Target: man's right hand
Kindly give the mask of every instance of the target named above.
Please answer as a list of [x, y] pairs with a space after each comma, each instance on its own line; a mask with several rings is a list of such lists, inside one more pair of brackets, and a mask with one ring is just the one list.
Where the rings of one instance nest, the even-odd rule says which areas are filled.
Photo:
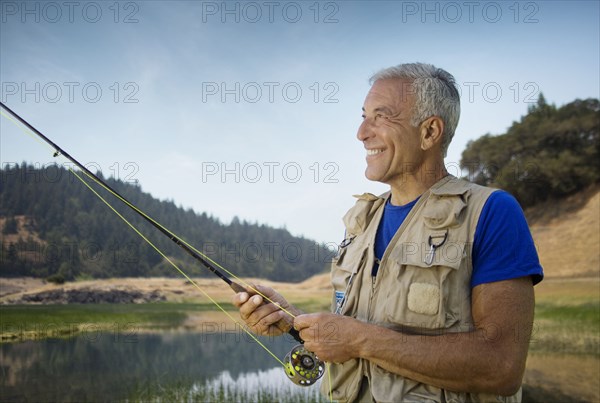
[[296, 308], [292, 306], [278, 293], [270, 287], [258, 285], [251, 286], [271, 301], [267, 301], [262, 296], [253, 292], [244, 292], [236, 293], [232, 301], [239, 310], [241, 318], [254, 333], [261, 335], [277, 336], [287, 332], [292, 328], [294, 317], [302, 313]]

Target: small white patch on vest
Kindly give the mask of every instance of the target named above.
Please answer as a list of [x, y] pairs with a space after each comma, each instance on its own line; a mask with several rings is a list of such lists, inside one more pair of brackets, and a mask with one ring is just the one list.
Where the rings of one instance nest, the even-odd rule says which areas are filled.
[[335, 296], [336, 306], [338, 309], [341, 305], [343, 301], [345, 294], [345, 292], [339, 291], [335, 291]]
[[412, 312], [428, 315], [434, 315], [438, 313], [440, 298], [440, 290], [438, 286], [426, 283], [412, 283], [410, 286], [408, 296], [408, 307]]

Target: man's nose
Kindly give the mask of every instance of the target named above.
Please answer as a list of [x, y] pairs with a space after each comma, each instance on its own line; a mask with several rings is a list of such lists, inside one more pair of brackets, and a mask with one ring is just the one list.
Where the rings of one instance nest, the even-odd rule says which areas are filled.
[[373, 135], [373, 128], [368, 118], [365, 118], [360, 125], [358, 129], [357, 134], [356, 136], [358, 140], [363, 142], [369, 138]]

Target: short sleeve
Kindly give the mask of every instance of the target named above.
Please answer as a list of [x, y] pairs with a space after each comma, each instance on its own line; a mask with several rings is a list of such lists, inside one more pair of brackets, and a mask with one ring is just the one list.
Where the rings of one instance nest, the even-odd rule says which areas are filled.
[[530, 275], [535, 285], [543, 279], [543, 270], [540, 264], [534, 242], [523, 212], [515, 198], [505, 191], [496, 191], [490, 195], [483, 208], [476, 229], [473, 247], [473, 271], [471, 281], [471, 287], [486, 283], [512, 279]]

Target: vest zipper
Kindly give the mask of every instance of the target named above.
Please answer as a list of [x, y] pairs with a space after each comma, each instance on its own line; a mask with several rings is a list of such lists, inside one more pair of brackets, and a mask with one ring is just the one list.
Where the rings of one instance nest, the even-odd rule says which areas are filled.
[[372, 320], [371, 309], [372, 304], [375, 293], [375, 287], [377, 276], [371, 276], [371, 288], [369, 301], [368, 312], [368, 317], [370, 321]]
[[380, 267], [385, 266], [390, 251], [394, 249], [392, 245], [395, 245], [398, 241], [401, 235], [405, 230], [407, 226], [411, 223], [416, 213], [425, 203], [428, 199], [432, 193], [432, 190], [438, 189], [444, 185], [454, 177], [451, 175], [447, 175], [435, 184], [424, 193], [420, 197], [420, 198], [410, 211], [397, 231], [391, 240], [382, 257]]
[[450, 177], [449, 175], [446, 180], [441, 180], [424, 193], [410, 211], [388, 245], [384, 253], [380, 262], [378, 271], [376, 276], [372, 276], [371, 285], [370, 296], [367, 311], [367, 316], [370, 322], [373, 320], [373, 314], [371, 308], [375, 293], [377, 289], [377, 278], [383, 276], [383, 270], [387, 261], [387, 258], [391, 250], [394, 249], [393, 245], [395, 245], [403, 232], [413, 219], [414, 216], [421, 208], [425, 203], [431, 194], [431, 190], [434, 188], [438, 188], [447, 182]]
[[[375, 294], [376, 282], [377, 276], [375, 275], [376, 276], [371, 275], [371, 288], [369, 302], [368, 311], [369, 319], [371, 319], [371, 307], [373, 299]], [[381, 261], [375, 257], [375, 258], [374, 262], [379, 266], [380, 266], [381, 265]], [[379, 270], [379, 268], [378, 266], [378, 270]]]

